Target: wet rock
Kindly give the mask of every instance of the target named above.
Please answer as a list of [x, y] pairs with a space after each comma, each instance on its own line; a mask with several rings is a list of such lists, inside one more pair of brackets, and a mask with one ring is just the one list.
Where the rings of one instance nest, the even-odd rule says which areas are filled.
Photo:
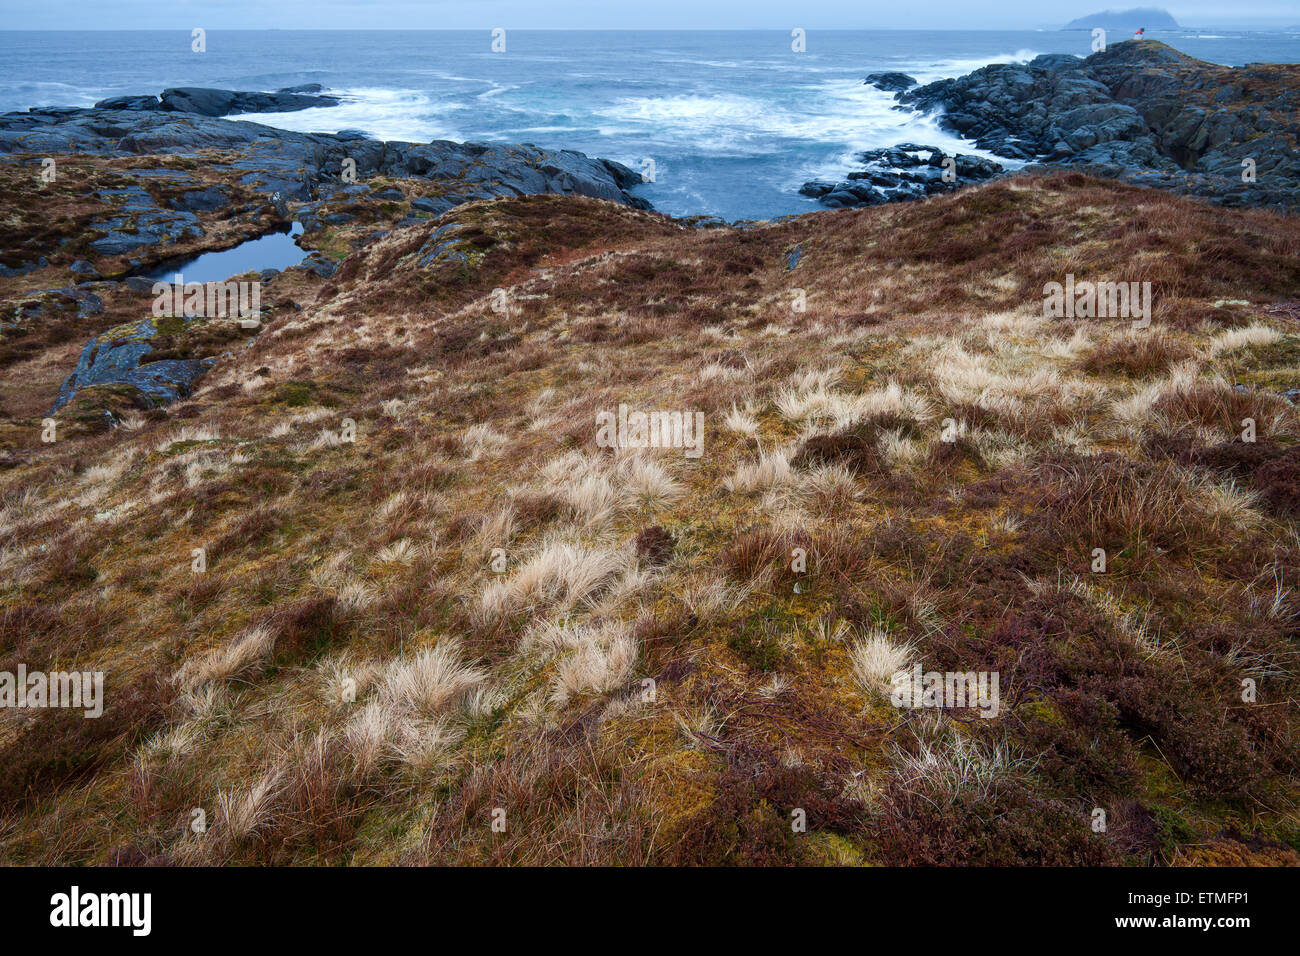
[[909, 75], [899, 72], [873, 72], [866, 76], [864, 83], [884, 91], [897, 93], [916, 85], [917, 80]]
[[[337, 97], [326, 95], [310, 95], [300, 88], [281, 90], [273, 93], [238, 91], [191, 87], [166, 89], [160, 96], [122, 96], [99, 101], [95, 105], [94, 109], [111, 110], [189, 113], [217, 117], [240, 113], [283, 112], [337, 105], [342, 101]], [[320, 92], [319, 84], [309, 84], [315, 87], [312, 93]]]
[[14, 318], [19, 321], [31, 321], [75, 311], [76, 317], [82, 319], [104, 312], [102, 298], [87, 289], [76, 287], [63, 288], [37, 290], [29, 293], [15, 308]]
[[[1042, 55], [1025, 64], [994, 64], [960, 77], [907, 89], [895, 96], [901, 106], [936, 113], [942, 127], [974, 141], [981, 149], [1013, 159], [1074, 167], [1099, 175], [1154, 185], [1228, 204], [1300, 210], [1300, 159], [1292, 117], [1300, 92], [1286, 68], [1257, 65], [1234, 69], [1198, 61], [1160, 43], [1146, 40], [1119, 43], [1084, 59], [1058, 54]], [[1241, 182], [1242, 160], [1248, 157], [1269, 173], [1246, 185]], [[1260, 81], [1267, 81], [1268, 96], [1253, 100]]]
[[805, 183], [800, 191], [830, 208], [848, 208], [904, 201], [955, 190], [975, 182], [985, 181], [1001, 174], [1004, 168], [998, 163], [974, 155], [958, 154], [947, 156], [937, 147], [906, 143], [895, 147], [866, 151], [859, 154], [863, 169], [849, 173], [847, 181], [835, 184], [820, 180]]
[[157, 95], [142, 95], [140, 96], [125, 96], [110, 98], [96, 102], [93, 108], [109, 110], [159, 110], [163, 107]]
[[192, 212], [159, 208], [148, 191], [141, 187], [133, 185], [124, 188], [104, 191], [99, 195], [115, 207], [116, 215], [91, 221], [91, 229], [105, 234], [90, 243], [90, 249], [100, 256], [109, 257], [128, 254], [140, 248], [171, 244], [184, 239], [202, 237], [204, 232], [196, 216]]
[[417, 254], [417, 262], [420, 267], [425, 268], [447, 262], [465, 263], [469, 262], [468, 245], [452, 235], [458, 228], [457, 223], [447, 223], [433, 230]]
[[428, 213], [437, 216], [454, 207], [455, 203], [449, 199], [441, 197], [420, 197], [412, 201], [411, 206], [412, 210]]
[[327, 279], [333, 276], [337, 268], [336, 264], [318, 251], [314, 251], [304, 259], [296, 268], [305, 270]]
[[49, 261], [43, 256], [34, 261], [19, 261], [17, 265], [11, 266], [0, 261], [0, 277], [17, 277], [49, 266]]
[[230, 193], [220, 187], [212, 186], [203, 189], [184, 192], [174, 200], [174, 208], [192, 212], [201, 211], [214, 211], [226, 207], [231, 201]]
[[165, 404], [190, 394], [195, 383], [214, 363], [214, 359], [167, 359], [151, 362], [146, 361], [155, 348], [148, 340], [158, 333], [153, 319], [147, 319], [112, 330], [92, 339], [83, 349], [76, 368], [61, 387], [51, 413], [55, 412], [73, 400], [81, 389], [94, 386], [121, 385], [134, 387], [153, 404]]
[[835, 188], [835, 183], [823, 180], [813, 180], [803, 184], [799, 191], [801, 194], [815, 198], [818, 198], [832, 192]]

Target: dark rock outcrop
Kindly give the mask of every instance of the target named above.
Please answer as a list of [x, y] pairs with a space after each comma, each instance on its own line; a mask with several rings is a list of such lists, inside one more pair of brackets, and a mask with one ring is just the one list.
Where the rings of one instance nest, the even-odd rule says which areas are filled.
[[[209, 243], [229, 247], [231, 231], [265, 230], [269, 204], [280, 219], [297, 218], [308, 232], [328, 226], [348, 228], [359, 221], [357, 204], [377, 195], [383, 202], [405, 202], [406, 191], [390, 184], [369, 185], [363, 181], [375, 176], [423, 181], [409, 212], [397, 225], [415, 224], [467, 202], [534, 194], [579, 195], [648, 210], [650, 204], [629, 191], [643, 182], [639, 173], [625, 166], [572, 151], [544, 149], [530, 144], [380, 142], [352, 130], [332, 134], [304, 134], [214, 115], [254, 108], [279, 109], [313, 93], [304, 88], [263, 95], [186, 89], [167, 91], [155, 105], [147, 96], [106, 101], [114, 108], [43, 108], [0, 115], [0, 155], [7, 162], [40, 165], [43, 158], [76, 155], [114, 159], [165, 154], [169, 168], [113, 168], [113, 186], [92, 194], [101, 210], [87, 214], [79, 235], [50, 238], [57, 245], [7, 256], [0, 275], [21, 275], [50, 265], [38, 252], [76, 253], [74, 274], [123, 276], [127, 288], [141, 291], [153, 284], [138, 275], [151, 263], [167, 262]], [[153, 320], [141, 320], [99, 335], [86, 345], [75, 370], [62, 385], [54, 410], [60, 409], [85, 389], [98, 387], [129, 391], [141, 404], [161, 404], [186, 395], [216, 358], [154, 350], [163, 337]], [[61, 289], [22, 302], [14, 322], [30, 321], [40, 309], [96, 311], [98, 298], [80, 289]], [[337, 262], [313, 251], [296, 268], [326, 280], [335, 275]], [[466, 261], [472, 251], [435, 244], [420, 254], [431, 260]], [[182, 164], [190, 158], [202, 161], [194, 172]]]
[[[309, 200], [317, 189], [339, 187], [344, 159], [353, 160], [359, 180], [378, 174], [396, 178], [415, 178], [445, 182], [449, 187], [435, 206], [451, 207], [472, 200], [541, 193], [580, 195], [622, 203], [637, 208], [650, 208], [647, 202], [628, 191], [642, 183], [640, 174], [626, 166], [573, 151], [544, 149], [530, 144], [517, 145], [439, 141], [427, 143], [381, 142], [356, 134], [304, 134], [251, 123], [176, 112], [47, 108], [0, 115], [0, 154], [24, 153], [39, 156], [79, 153], [113, 156], [133, 156], [155, 153], [194, 156], [209, 148], [242, 154], [226, 165], [240, 174], [240, 182], [270, 197]], [[198, 189], [188, 205], [201, 210], [221, 201], [214, 193]], [[174, 210], [166, 219], [171, 229], [175, 220], [187, 222], [188, 210]], [[119, 252], [129, 251], [124, 240], [108, 243]], [[146, 203], [146, 194], [130, 197], [133, 202]], [[148, 222], [146, 226], [162, 228], [162, 222]]]
[[1025, 64], [994, 64], [959, 78], [942, 80], [905, 91], [896, 96], [902, 106], [941, 114], [941, 125], [995, 154], [1018, 160], [1072, 166], [1109, 178], [1120, 178], [1204, 197], [1227, 204], [1300, 209], [1300, 154], [1296, 152], [1300, 101], [1300, 66], [1254, 64], [1238, 68], [1223, 67], [1194, 59], [1155, 41], [1122, 42], [1084, 59], [1060, 55], [1041, 56]]
[[910, 200], [955, 190], [972, 183], [987, 180], [1003, 172], [1003, 168], [995, 162], [968, 154], [947, 155], [936, 147], [905, 143], [894, 147], [867, 151], [859, 154], [864, 169], [850, 173], [847, 181], [836, 183], [820, 180], [805, 182], [800, 192], [831, 208], [858, 207]]
[[63, 384], [51, 412], [55, 412], [74, 399], [82, 389], [98, 386], [129, 386], [135, 389], [147, 404], [165, 404], [190, 394], [196, 382], [214, 364], [214, 359], [163, 359], [148, 362], [148, 358], [155, 350], [149, 339], [159, 332], [153, 319], [145, 319], [127, 326], [112, 330], [92, 339], [83, 349], [76, 368]]
[[39, 290], [29, 293], [17, 307], [15, 317], [19, 320], [29, 320], [42, 317], [52, 312], [70, 312], [75, 309], [77, 319], [84, 319], [103, 312], [103, 302], [101, 298], [86, 288], [68, 287], [64, 288]]
[[319, 84], [308, 84], [303, 86], [283, 89], [275, 92], [256, 92], [187, 87], [166, 89], [160, 96], [125, 96], [106, 99], [96, 103], [94, 109], [170, 112], [189, 113], [212, 117], [251, 113], [288, 112], [317, 107], [337, 106], [341, 101], [338, 97], [326, 94], [317, 96], [321, 88]]
[[874, 72], [867, 75], [864, 81], [865, 85], [870, 85], [883, 91], [897, 93], [916, 85], [917, 81], [909, 75], [899, 72]]
[[[45, 157], [78, 154], [114, 158], [166, 153], [170, 162], [202, 156], [203, 170], [130, 168], [116, 174], [120, 187], [100, 190], [95, 197], [105, 209], [90, 216], [79, 236], [65, 237], [77, 254], [104, 275], [130, 274], [198, 247], [211, 220], [249, 219], [269, 202], [281, 220], [298, 219], [308, 232], [328, 227], [346, 227], [356, 219], [348, 204], [371, 194], [365, 179], [378, 175], [393, 179], [417, 179], [433, 185], [433, 196], [417, 196], [411, 204], [411, 221], [441, 214], [465, 202], [538, 193], [577, 194], [646, 209], [650, 204], [628, 191], [642, 182], [639, 174], [626, 166], [567, 150], [548, 150], [534, 146], [437, 141], [429, 143], [379, 142], [355, 133], [305, 135], [258, 124], [169, 111], [44, 108], [0, 115], [0, 155], [36, 165]], [[49, 257], [63, 247], [32, 245], [9, 250], [0, 266], [0, 277], [19, 276], [49, 266]], [[387, 195], [402, 199], [402, 191], [389, 186]], [[345, 169], [363, 181], [344, 180]], [[117, 260], [110, 267], [99, 260]]]

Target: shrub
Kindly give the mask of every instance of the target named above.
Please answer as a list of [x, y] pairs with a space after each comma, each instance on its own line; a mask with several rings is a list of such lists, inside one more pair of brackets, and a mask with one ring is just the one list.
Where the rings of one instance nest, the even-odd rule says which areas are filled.
[[671, 854], [671, 863], [690, 865], [791, 865], [801, 862], [799, 844], [791, 825], [793, 810], [804, 810], [808, 831], [855, 832], [862, 824], [864, 816], [862, 805], [846, 797], [835, 777], [816, 766], [785, 766], [776, 754], [758, 746], [739, 744], [727, 753], [728, 765], [717, 780], [712, 804], [681, 823], [681, 837]]
[[676, 545], [676, 540], [672, 533], [657, 524], [643, 529], [638, 534], [635, 542], [638, 558], [642, 563], [651, 566], [660, 566], [666, 564], [671, 558]]

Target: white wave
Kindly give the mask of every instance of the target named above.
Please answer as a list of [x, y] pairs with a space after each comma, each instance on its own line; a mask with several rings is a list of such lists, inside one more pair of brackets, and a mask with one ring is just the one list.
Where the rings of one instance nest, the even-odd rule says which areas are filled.
[[813, 178], [842, 179], [847, 172], [860, 167], [856, 155], [865, 150], [889, 147], [908, 142], [938, 148], [947, 153], [964, 153], [991, 159], [1010, 167], [1022, 165], [979, 148], [972, 142], [940, 128], [938, 116], [897, 109], [892, 95], [857, 82], [840, 82], [826, 84], [815, 104], [821, 115], [808, 120], [801, 130], [807, 136], [825, 143], [843, 144], [842, 149], [829, 161], [805, 165], [790, 172], [789, 183], [801, 183]]
[[25, 110], [31, 107], [60, 106], [90, 107], [94, 102], [124, 93], [113, 87], [93, 87], [55, 81], [19, 81], [5, 87], [0, 95], [3, 99], [0, 110]]
[[596, 111], [597, 115], [652, 124], [689, 125], [695, 127], [760, 123], [767, 109], [766, 105], [759, 100], [734, 94], [722, 94], [714, 96], [684, 95], [664, 97], [637, 97], [622, 100], [615, 104]]
[[811, 147], [826, 159], [790, 167], [791, 181], [802, 182], [815, 177], [841, 177], [856, 166], [857, 152], [909, 142], [993, 158], [966, 140], [939, 128], [937, 117], [894, 108], [893, 96], [868, 86], [856, 78], [828, 81], [778, 101], [734, 94], [628, 98], [595, 112], [607, 121], [597, 127], [602, 138], [640, 134], [677, 152], [723, 157], [767, 156], [775, 152], [799, 153]]
[[521, 127], [510, 131], [510, 135], [544, 134], [565, 133], [574, 133], [583, 132], [585, 128], [574, 126], [533, 126], [529, 127]]
[[328, 91], [344, 100], [337, 106], [312, 108], [293, 112], [242, 114], [230, 117], [236, 120], [253, 122], [298, 132], [335, 132], [345, 129], [358, 129], [377, 139], [422, 142], [438, 139], [462, 139], [457, 131], [441, 119], [439, 114], [454, 108], [455, 104], [438, 103], [427, 94], [419, 91], [370, 88]]
[[941, 79], [958, 77], [992, 64], [1009, 63], [1025, 63], [1040, 55], [1040, 51], [1021, 49], [1012, 53], [999, 55], [994, 57], [950, 59], [937, 61], [913, 61], [898, 68], [912, 76], [922, 84]]

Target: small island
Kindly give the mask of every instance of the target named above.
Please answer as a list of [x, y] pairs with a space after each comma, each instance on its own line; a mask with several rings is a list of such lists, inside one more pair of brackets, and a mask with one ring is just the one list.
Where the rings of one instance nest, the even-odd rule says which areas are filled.
[[1118, 30], [1135, 30], [1142, 28], [1149, 30], [1166, 30], [1179, 29], [1179, 25], [1167, 11], [1157, 8], [1135, 8], [1127, 10], [1099, 12], [1075, 19], [1064, 26], [1062, 30], [1085, 30], [1099, 27]]

